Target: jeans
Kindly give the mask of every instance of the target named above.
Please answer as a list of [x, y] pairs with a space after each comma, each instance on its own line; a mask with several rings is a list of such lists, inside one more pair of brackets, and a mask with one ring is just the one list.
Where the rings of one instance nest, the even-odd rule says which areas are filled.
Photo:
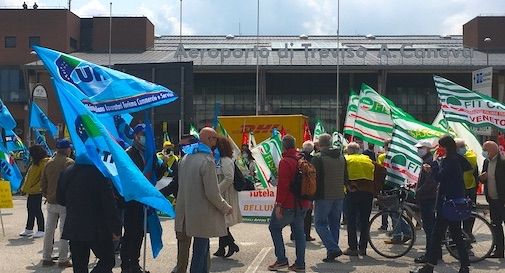
[[288, 261], [287, 257], [285, 255], [285, 248], [282, 233], [283, 228], [291, 224], [295, 237], [296, 259], [295, 264], [298, 266], [305, 266], [305, 256], [306, 240], [304, 232], [304, 220], [307, 210], [306, 208], [302, 209], [298, 208], [292, 209], [283, 208], [283, 217], [279, 219], [275, 216], [275, 209], [272, 213], [270, 220], [269, 227], [275, 250], [275, 254], [279, 263], [284, 263]]
[[407, 222], [402, 218], [400, 214], [396, 213], [391, 213], [393, 228], [393, 232], [392, 236], [394, 240], [400, 240], [405, 237], [412, 237], [411, 231]]
[[[66, 215], [66, 208], [60, 205], [56, 204], [47, 204], [47, 215], [45, 233], [44, 237], [43, 254], [43, 260], [47, 261], [51, 261], [51, 258], [53, 251], [54, 234], [58, 224], [58, 218], [59, 222], [60, 237], [63, 231]], [[59, 241], [59, 258], [58, 260], [60, 263], [65, 262], [69, 259], [68, 256], [69, 246], [68, 241], [60, 238]]]
[[488, 202], [489, 202], [490, 214], [491, 222], [495, 239], [495, 253], [500, 254], [504, 254], [504, 238], [503, 225], [505, 221], [505, 202], [501, 200], [495, 200], [489, 199]]
[[343, 199], [338, 199], [334, 200], [316, 200], [315, 203], [314, 213], [315, 221], [315, 227], [317, 232], [324, 244], [326, 248], [328, 253], [336, 253], [341, 252], [339, 245], [340, 221], [344, 203]]
[[90, 250], [92, 250], [95, 255], [98, 259], [98, 261], [96, 265], [90, 273], [112, 273], [112, 270], [115, 264], [114, 248], [111, 234], [111, 238], [107, 240], [103, 240], [92, 242], [74, 241], [70, 241], [70, 248], [72, 253], [73, 273], [88, 273], [88, 266], [89, 262]]
[[442, 241], [445, 237], [447, 228], [449, 228], [450, 233], [452, 240], [456, 243], [458, 254], [460, 258], [460, 264], [462, 267], [469, 266], [469, 258], [467, 248], [462, 236], [462, 232], [461, 221], [449, 221], [444, 218], [440, 216], [440, 212], [436, 218], [431, 240], [431, 246], [428, 250], [427, 255], [428, 259], [428, 263], [432, 265], [436, 265], [438, 260], [440, 256], [439, 250], [441, 246]]
[[359, 246], [359, 250], [366, 250], [368, 242], [369, 230], [368, 223], [372, 208], [373, 194], [368, 192], [360, 191], [354, 192], [349, 192], [347, 197], [348, 199], [348, 221], [347, 225], [348, 235], [348, 245], [351, 250], [358, 250], [357, 230], [358, 222], [359, 222], [360, 235]]
[[193, 254], [190, 269], [190, 273], [200, 273], [209, 272], [208, 261], [210, 243], [209, 238], [194, 237], [193, 242]]
[[36, 218], [37, 222], [38, 231], [44, 231], [44, 217], [41, 206], [42, 204], [42, 195], [41, 193], [39, 194], [29, 194], [27, 198], [27, 210], [28, 214], [26, 226], [26, 230], [33, 230], [35, 221]]
[[424, 232], [425, 230], [426, 238], [426, 251], [431, 248], [432, 240], [432, 236], [435, 223], [435, 209], [436, 199], [426, 199], [428, 200], [423, 200], [419, 201], [419, 205], [423, 227]]

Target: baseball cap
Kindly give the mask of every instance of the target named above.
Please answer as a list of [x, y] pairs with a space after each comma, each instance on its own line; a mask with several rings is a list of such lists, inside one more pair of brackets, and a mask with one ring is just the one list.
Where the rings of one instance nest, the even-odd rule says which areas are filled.
[[433, 147], [431, 143], [431, 142], [424, 140], [420, 141], [415, 145], [415, 147], [420, 148], [424, 147], [428, 148], [432, 149], [430, 148], [434, 148]]
[[56, 146], [57, 149], [64, 149], [71, 148], [72, 146], [70, 140], [66, 139], [59, 139], [61, 140], [57, 141]]

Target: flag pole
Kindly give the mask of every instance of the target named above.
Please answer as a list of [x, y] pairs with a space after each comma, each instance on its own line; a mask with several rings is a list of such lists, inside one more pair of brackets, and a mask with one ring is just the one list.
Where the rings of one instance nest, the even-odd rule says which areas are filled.
[[259, 12], [260, 4], [260, 0], [257, 0], [257, 14], [256, 43], [256, 116], [260, 115], [259, 114], [259, 18], [260, 10]]
[[111, 42], [112, 36], [112, 2], [110, 2], [109, 26], [109, 45], [108, 63], [108, 67], [111, 68], [111, 56], [112, 40]]
[[0, 220], [2, 228], [3, 237], [5, 237], [5, 231], [4, 226], [2, 213], [0, 208]]
[[144, 225], [144, 231], [143, 250], [143, 272], [146, 273], [146, 258], [147, 240], [147, 208], [144, 204], [143, 206], [144, 220], [143, 227]]
[[337, 80], [336, 78], [337, 104], [336, 127], [338, 132], [340, 128], [340, 112], [339, 114], [340, 106], [340, 92], [339, 87], [340, 79], [339, 81], [340, 71], [340, 63], [339, 65], [340, 59], [340, 50], [339, 52], [340, 47], [339, 43], [340, 39], [339, 35], [339, 31], [340, 25], [339, 27], [340, 17], [339, 19], [340, 10], [339, 12], [340, 6], [340, 0], [338, 0], [337, 3], [337, 54], [337, 63], [336, 68]]

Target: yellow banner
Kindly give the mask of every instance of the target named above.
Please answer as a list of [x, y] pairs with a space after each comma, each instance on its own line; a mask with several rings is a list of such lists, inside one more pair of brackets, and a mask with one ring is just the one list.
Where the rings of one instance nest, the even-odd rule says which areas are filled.
[[9, 181], [3, 180], [0, 179], [0, 209], [7, 208], [13, 208], [13, 202], [11, 190]]

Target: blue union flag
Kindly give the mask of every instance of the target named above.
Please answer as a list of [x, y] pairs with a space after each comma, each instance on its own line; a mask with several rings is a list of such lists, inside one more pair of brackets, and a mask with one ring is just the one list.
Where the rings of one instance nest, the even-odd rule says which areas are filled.
[[97, 65], [61, 52], [38, 46], [32, 46], [55, 81], [59, 82], [65, 89], [69, 91], [75, 96], [93, 112], [100, 114], [111, 114], [115, 115], [136, 112], [175, 101], [177, 97], [173, 92], [165, 87], [149, 82], [119, 71]]

